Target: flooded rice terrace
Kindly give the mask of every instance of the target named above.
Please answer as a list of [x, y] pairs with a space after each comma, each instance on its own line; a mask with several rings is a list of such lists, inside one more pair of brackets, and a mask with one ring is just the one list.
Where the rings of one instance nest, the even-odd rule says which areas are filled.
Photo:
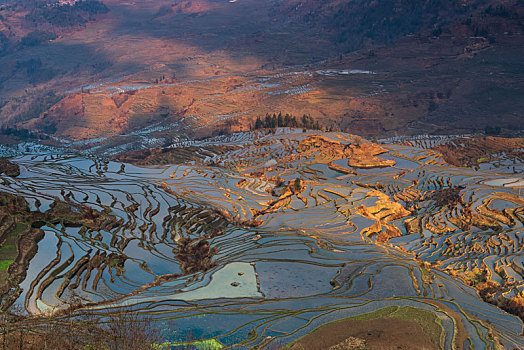
[[[524, 293], [523, 238], [524, 201], [517, 187], [504, 186], [506, 178], [520, 178], [511, 172], [515, 166], [522, 172], [522, 163], [507, 162], [493, 170], [458, 168], [447, 165], [434, 150], [396, 144], [382, 145], [374, 158], [352, 163], [346, 155], [360, 156], [359, 149], [370, 143], [342, 133], [285, 132], [276, 134], [248, 133], [234, 139], [220, 141], [237, 149], [218, 155], [208, 155], [190, 164], [143, 167], [75, 155], [21, 155], [10, 159], [21, 166], [21, 175], [15, 178], [3, 176], [0, 190], [25, 197], [32, 211], [48, 211], [55, 199], [84, 204], [113, 218], [113, 224], [96, 229], [60, 223], [42, 225], [45, 235], [40, 241], [14, 304], [36, 314], [67, 307], [74, 299], [100, 317], [123, 308], [136, 311], [154, 320], [169, 342], [185, 341], [189, 334], [197, 339], [216, 339], [215, 344], [245, 347], [286, 345], [326, 323], [392, 306], [410, 306], [436, 313], [443, 333], [439, 344], [448, 350], [454, 346], [480, 348], [492, 347], [498, 338], [507, 348], [524, 348], [523, 325], [519, 318], [483, 301], [474, 288], [467, 286], [461, 276], [481, 271], [485, 278], [505, 286], [501, 291], [508, 299]], [[463, 344], [457, 344], [462, 332]]]

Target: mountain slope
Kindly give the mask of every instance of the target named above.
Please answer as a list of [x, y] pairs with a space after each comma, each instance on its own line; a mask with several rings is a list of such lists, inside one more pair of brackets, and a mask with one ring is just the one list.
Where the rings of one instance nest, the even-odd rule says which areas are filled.
[[[297, 114], [311, 114], [326, 126], [372, 135], [425, 132], [466, 132], [484, 129], [487, 124], [500, 124], [501, 128], [514, 129], [522, 115], [519, 97], [522, 93], [522, 24], [523, 6], [517, 1], [465, 1], [439, 0], [415, 2], [399, 1], [244, 1], [232, 3], [224, 1], [195, 1], [155, 2], [144, 0], [131, 4], [114, 0], [106, 0], [108, 12], [89, 17], [86, 24], [61, 27], [46, 25], [47, 30], [58, 37], [31, 45], [9, 45], [0, 62], [0, 118], [4, 124], [74, 139], [105, 137], [132, 132], [156, 123], [179, 124], [178, 135], [206, 135], [217, 131], [247, 129], [256, 116], [279, 111]], [[331, 69], [343, 70], [360, 69], [380, 73], [376, 75], [327, 75], [314, 72]], [[19, 28], [20, 15], [2, 19], [11, 28]], [[10, 42], [22, 41], [11, 29]], [[263, 83], [271, 79], [283, 89]], [[280, 72], [303, 74], [277, 77]]]

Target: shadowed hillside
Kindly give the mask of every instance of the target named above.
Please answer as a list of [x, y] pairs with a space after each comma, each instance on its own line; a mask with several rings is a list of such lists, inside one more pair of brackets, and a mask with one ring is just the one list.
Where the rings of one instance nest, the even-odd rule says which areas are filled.
[[[240, 1], [232, 3], [224, 1], [126, 2], [106, 0], [104, 4], [92, 0], [61, 5], [45, 2], [6, 3], [0, 7], [0, 30], [3, 46], [0, 62], [0, 117], [4, 124], [68, 139], [87, 139], [127, 134], [153, 124], [168, 127], [176, 124], [176, 137], [197, 136], [248, 129], [258, 116], [277, 111], [312, 115], [325, 126], [373, 136], [433, 132], [465, 132], [483, 130], [486, 126], [501, 127], [503, 132], [514, 131], [522, 115], [522, 81], [513, 77], [522, 75], [522, 5], [515, 1], [495, 2], [487, 0], [462, 3], [446, 0], [413, 2], [395, 1]], [[359, 74], [360, 69], [378, 74]], [[454, 129], [447, 127], [453, 121]]]

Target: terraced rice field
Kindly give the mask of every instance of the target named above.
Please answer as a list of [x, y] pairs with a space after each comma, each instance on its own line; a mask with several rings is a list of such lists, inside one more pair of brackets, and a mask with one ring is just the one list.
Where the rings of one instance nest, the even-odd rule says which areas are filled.
[[[216, 339], [211, 343], [249, 348], [287, 345], [326, 323], [388, 309], [386, 315], [407, 310], [426, 310], [436, 316], [436, 345], [445, 348], [490, 348], [500, 343], [509, 348], [524, 348], [523, 325], [519, 318], [483, 301], [464, 281], [476, 274], [498, 285], [507, 299], [524, 296], [523, 238], [524, 202], [518, 187], [496, 186], [508, 174], [448, 166], [434, 150], [395, 144], [376, 146], [376, 157], [358, 158], [370, 143], [348, 134], [303, 132], [279, 129], [276, 134], [246, 133], [194, 143], [190, 146], [235, 145], [226, 153], [206, 155], [188, 164], [143, 167], [75, 155], [24, 155], [11, 159], [23, 168], [18, 178], [3, 177], [0, 190], [24, 196], [33, 210], [46, 211], [56, 198], [73, 203], [81, 203], [116, 217], [117, 224], [95, 230], [58, 224], [41, 227], [46, 232], [20, 286], [23, 291], [14, 303], [33, 313], [45, 313], [66, 307], [73, 299], [102, 320], [108, 313], [132, 309], [153, 318], [164, 332], [168, 342], [184, 341], [189, 333], [198, 339]], [[522, 161], [514, 166], [523, 171]]]

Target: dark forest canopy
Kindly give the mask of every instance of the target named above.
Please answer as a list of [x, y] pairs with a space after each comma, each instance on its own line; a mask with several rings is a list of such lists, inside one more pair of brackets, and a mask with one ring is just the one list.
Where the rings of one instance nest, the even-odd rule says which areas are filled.
[[70, 4], [46, 3], [48, 2], [36, 3], [34, 7], [26, 17], [26, 20], [35, 23], [44, 22], [44, 21], [56, 26], [62, 27], [82, 25], [93, 20], [95, 15], [100, 14], [107, 13], [109, 10], [103, 2], [96, 0], [84, 0]]
[[259, 129], [267, 128], [286, 127], [301, 127], [305, 129], [313, 129], [320, 130], [321, 128], [319, 122], [314, 120], [314, 118], [309, 115], [304, 114], [300, 119], [295, 116], [287, 113], [284, 116], [280, 111], [277, 116], [276, 112], [272, 114], [267, 113], [264, 118], [258, 117], [257, 118], [253, 127], [254, 130]]

